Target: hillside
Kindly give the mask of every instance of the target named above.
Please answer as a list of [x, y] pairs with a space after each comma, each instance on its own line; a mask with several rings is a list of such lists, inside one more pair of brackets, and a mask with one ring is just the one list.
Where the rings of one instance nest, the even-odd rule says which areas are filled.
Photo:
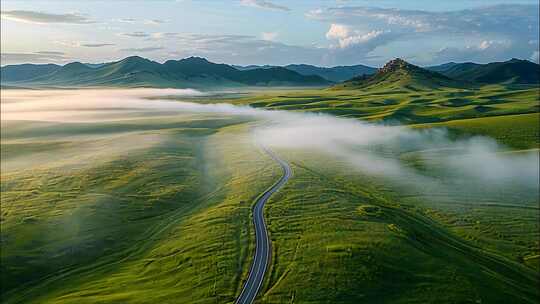
[[177, 88], [188, 87], [203, 87], [246, 86], [315, 86], [328, 85], [328, 81], [318, 76], [305, 76], [281, 67], [274, 67], [270, 69], [254, 69], [241, 71], [229, 65], [212, 63], [203, 58], [193, 57], [180, 60], [170, 60], [162, 64], [137, 56], [132, 56], [119, 61], [93, 67], [79, 62], [75, 62], [60, 66], [45, 67], [40, 65], [15, 65], [2, 67], [2, 85], [21, 86], [55, 86], [62, 87], [109, 86], [132, 87], [173, 87]]
[[449, 63], [437, 66], [428, 67], [429, 70], [441, 73], [451, 78], [470, 82], [494, 84], [494, 83], [517, 84], [538, 84], [540, 77], [540, 65], [526, 60], [514, 59], [503, 62], [496, 62], [485, 64], [478, 64], [469, 62], [463, 63]]
[[23, 64], [19, 65], [10, 65], [0, 68], [0, 78], [2, 83], [7, 82], [13, 82], [17, 81], [28, 80], [45, 75], [49, 74], [61, 68], [61, 65], [51, 64]]
[[457, 73], [466, 73], [475, 69], [480, 66], [482, 65], [480, 64], [470, 62], [462, 63], [448, 62], [450, 63], [440, 64], [442, 65], [432, 66], [426, 67], [426, 69], [436, 72], [437, 72], [450, 77], [449, 75], [454, 75]]
[[377, 90], [381, 89], [388, 90], [398, 90], [403, 89], [415, 91], [430, 90], [434, 90], [442, 88], [452, 88], [465, 86], [464, 84], [434, 71], [430, 71], [411, 64], [399, 58], [388, 62], [372, 76], [364, 76], [356, 77], [330, 88], [335, 90], [344, 89], [370, 89]]
[[[282, 67], [298, 73], [302, 75], [309, 76], [315, 75], [332, 82], [341, 82], [352, 78], [358, 76], [374, 74], [378, 69], [363, 65], [342, 66], [326, 67], [322, 67], [305, 64], [290, 64]], [[265, 65], [246, 65], [248, 66], [233, 65], [234, 68], [244, 71], [258, 69], [269, 69], [278, 67], [279, 66]]]

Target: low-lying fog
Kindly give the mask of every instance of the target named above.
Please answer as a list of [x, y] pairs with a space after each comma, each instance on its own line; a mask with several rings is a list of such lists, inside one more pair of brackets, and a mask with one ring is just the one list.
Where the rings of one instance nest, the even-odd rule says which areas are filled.
[[426, 172], [405, 164], [399, 157], [408, 151], [414, 151], [423, 162], [429, 163], [436, 159], [434, 166], [449, 179], [461, 183], [469, 181], [495, 187], [504, 183], [518, 184], [534, 190], [538, 195], [539, 171], [539, 157], [537, 151], [520, 153], [501, 153], [504, 149], [493, 140], [485, 137], [475, 137], [471, 139], [452, 141], [443, 129], [415, 130], [405, 127], [379, 125], [324, 115], [256, 109], [250, 107], [225, 104], [203, 104], [182, 101], [160, 100], [159, 96], [195, 97], [205, 95], [197, 90], [151, 89], [86, 90], [6, 90], [2, 92], [1, 111], [1, 120], [88, 121], [119, 120], [131, 112], [149, 116], [153, 113], [166, 113], [172, 115], [183, 113], [212, 113], [218, 115], [238, 115], [254, 117], [264, 121], [253, 133], [258, 142], [273, 148], [298, 149], [320, 152], [350, 163], [351, 167], [369, 174], [417, 185], [419, 189], [438, 184], [438, 179]]

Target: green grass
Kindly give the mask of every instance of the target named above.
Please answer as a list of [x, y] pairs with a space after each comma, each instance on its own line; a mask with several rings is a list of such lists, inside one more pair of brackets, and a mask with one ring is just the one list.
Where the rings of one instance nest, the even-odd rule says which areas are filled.
[[[269, 209], [272, 238], [275, 249], [271, 279], [267, 283], [263, 302], [273, 303], [294, 302], [321, 302], [436, 303], [486, 302], [490, 303], [535, 302], [539, 296], [534, 285], [538, 283], [540, 266], [538, 256], [540, 251], [537, 189], [517, 189], [510, 185], [497, 189], [482, 189], [467, 181], [443, 193], [435, 188], [430, 196], [393, 182], [337, 172], [340, 166], [331, 160], [321, 160], [311, 154], [303, 153], [289, 158], [296, 164], [294, 178]], [[511, 150], [537, 149], [539, 145], [539, 88], [486, 86], [475, 89], [444, 89], [431, 91], [391, 90], [343, 90], [280, 92], [266, 92], [231, 100], [235, 104], [247, 104], [264, 109], [322, 113], [376, 122], [407, 124], [414, 128], [447, 127], [451, 137], [489, 136]], [[439, 173], [428, 164], [417, 163], [414, 151], [403, 155], [401, 160], [437, 178]], [[505, 280], [522, 281], [525, 288], [518, 290], [506, 285]], [[450, 237], [444, 241], [434, 242], [439, 231]], [[500, 258], [502, 264], [490, 265], [491, 255]], [[434, 221], [424, 226], [417, 222]], [[484, 267], [488, 267], [491, 274], [486, 275]], [[522, 277], [502, 279], [508, 275]]]
[[[537, 289], [538, 273], [507, 254], [514, 252], [532, 256], [538, 252], [538, 210], [517, 210], [501, 207], [483, 206], [472, 201], [461, 201], [461, 211], [455, 206], [452, 214], [442, 202], [426, 196], [418, 197], [411, 191], [388, 182], [349, 171], [349, 165], [313, 153], [280, 151], [293, 163], [294, 177], [278, 195], [270, 202], [267, 213], [273, 247], [273, 260], [271, 274], [265, 285], [262, 303], [309, 303], [313, 302], [322, 303], [476, 303], [534, 303], [539, 297]], [[473, 233], [484, 237], [485, 243], [507, 242], [506, 247], [495, 248], [467, 239]], [[446, 194], [456, 201], [464, 194], [458, 191]], [[497, 197], [501, 202], [512, 199], [511, 194]], [[480, 220], [476, 227], [470, 227], [466, 222]], [[503, 238], [490, 236], [504, 233]], [[450, 226], [447, 221], [454, 221]]]
[[[509, 88], [501, 86], [485, 86], [477, 89], [448, 89], [428, 91], [386, 90], [310, 90], [291, 92], [268, 92], [254, 93], [250, 96], [230, 100], [224, 99], [219, 101], [228, 101], [238, 104], [249, 104], [255, 107], [279, 110], [293, 110], [325, 113], [334, 110], [340, 110], [345, 111], [337, 116], [354, 117], [370, 120], [398, 121], [405, 123], [417, 119], [416, 123], [426, 121], [445, 121], [460, 118], [478, 118], [478, 116], [495, 116], [511, 114], [531, 113], [538, 111], [538, 89], [533, 87], [527, 88]], [[343, 110], [348, 109], [350, 113]]]
[[457, 120], [453, 120], [448, 122], [418, 125], [422, 127], [445, 127], [460, 134], [469, 135], [479, 135], [488, 136], [495, 139], [500, 143], [513, 148], [520, 149], [540, 148], [540, 115], [537, 113], [528, 114], [508, 115], [491, 117]]
[[323, 113], [336, 116], [389, 124], [404, 124], [416, 127], [446, 127], [461, 134], [490, 136], [511, 147], [520, 149], [537, 148], [539, 131], [538, 115], [540, 108], [540, 90], [536, 87], [513, 87], [497, 85], [490, 85], [477, 88], [463, 89], [442, 88], [438, 90], [415, 91], [385, 87], [377, 89], [361, 90], [311, 90], [287, 92], [281, 91], [253, 93], [249, 96], [231, 99], [220, 99], [220, 102], [230, 102], [236, 104], [246, 104], [263, 109]]
[[183, 302], [213, 302], [232, 301], [240, 286], [241, 276], [246, 273], [250, 255], [250, 201], [274, 181], [278, 171], [269, 158], [258, 150], [249, 139], [244, 119], [196, 116], [190, 117], [164, 118], [160, 120], [132, 120], [116, 123], [64, 123], [4, 122], [2, 148], [2, 303], [44, 303], [147, 302], [179, 300]]
[[[1, 224], [1, 267], [2, 303], [232, 303], [240, 291], [255, 247], [250, 213], [253, 200], [279, 177], [279, 167], [251, 141], [250, 130], [256, 122], [239, 117], [198, 114], [172, 114], [167, 112], [149, 115], [120, 114], [122, 119], [81, 123], [23, 121], [2, 121]], [[384, 180], [353, 171], [348, 163], [309, 151], [276, 150], [293, 165], [294, 175], [284, 188], [269, 200], [266, 215], [272, 242], [272, 261], [259, 303], [537, 303], [538, 297], [540, 243], [537, 189], [524, 189], [511, 184], [495, 189], [480, 189], [469, 180], [442, 191], [436, 188], [419, 191], [405, 181]], [[516, 151], [538, 148], [538, 89], [489, 86], [476, 89], [450, 89], [416, 92], [409, 90], [341, 90], [267, 91], [196, 99], [189, 101], [246, 104], [265, 109], [323, 113], [375, 122], [407, 124], [414, 128], [445, 127], [456, 137], [487, 135]], [[416, 155], [422, 151], [394, 151], [400, 161], [438, 179], [438, 152], [425, 162]]]

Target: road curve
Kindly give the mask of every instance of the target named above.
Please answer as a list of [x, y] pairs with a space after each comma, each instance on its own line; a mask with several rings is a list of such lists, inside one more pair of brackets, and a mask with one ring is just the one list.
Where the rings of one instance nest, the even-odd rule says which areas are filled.
[[283, 174], [279, 180], [271, 187], [262, 194], [257, 200], [253, 208], [253, 218], [255, 230], [255, 236], [256, 242], [255, 255], [250, 269], [248, 278], [245, 282], [241, 293], [235, 303], [238, 304], [249, 304], [253, 303], [262, 284], [271, 257], [270, 250], [270, 242], [264, 218], [264, 205], [273, 193], [277, 192], [288, 180], [292, 176], [292, 171], [288, 163], [281, 159], [270, 150], [266, 148], [262, 149], [274, 160], [279, 163], [283, 170]]

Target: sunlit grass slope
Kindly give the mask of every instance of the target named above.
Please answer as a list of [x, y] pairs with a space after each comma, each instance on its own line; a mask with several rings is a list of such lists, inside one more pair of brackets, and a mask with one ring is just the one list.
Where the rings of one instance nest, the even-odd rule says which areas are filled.
[[[306, 153], [290, 158], [295, 164], [295, 178], [269, 209], [270, 220], [275, 252], [271, 279], [267, 282], [264, 301], [271, 303], [292, 302], [377, 302], [433, 302], [442, 303], [480, 302], [499, 303], [514, 302], [535, 303], [539, 296], [534, 285], [538, 283], [540, 266], [539, 219], [539, 205], [537, 189], [517, 189], [510, 185], [489, 190], [465, 180], [451, 190], [434, 189], [427, 195], [403, 184], [348, 174], [340, 178], [333, 161], [308, 161], [315, 156]], [[345, 90], [264, 92], [230, 101], [239, 104], [249, 104], [258, 108], [327, 114], [386, 124], [407, 124], [415, 128], [447, 127], [451, 137], [489, 136], [511, 150], [535, 149], [539, 147], [539, 89], [535, 87], [485, 86], [471, 89], [441, 88], [434, 90], [421, 90], [380, 88]], [[438, 176], [437, 169], [417, 163], [414, 150], [399, 158], [410, 166], [424, 169], [429, 176]], [[497, 257], [501, 264], [488, 265], [492, 257]], [[433, 222], [424, 226], [418, 224], [426, 219]], [[445, 241], [438, 232], [450, 235]], [[514, 289], [519, 283], [526, 288]]]
[[108, 302], [129, 303], [182, 302], [225, 302], [233, 300], [251, 257], [248, 253], [251, 244], [250, 203], [277, 175], [277, 168], [250, 140], [247, 124], [241, 119], [197, 116], [130, 120], [121, 122], [77, 123], [7, 122], [2, 127], [2, 298], [4, 303], [85, 303]]
[[[539, 281], [538, 272], [526, 266], [516, 256], [538, 256], [538, 211], [526, 196], [520, 199], [511, 192], [484, 195], [460, 189], [438, 198], [418, 193], [385, 180], [371, 178], [350, 170], [350, 165], [314, 153], [281, 151], [293, 163], [294, 177], [280, 193], [270, 201], [267, 213], [273, 247], [271, 274], [265, 285], [261, 303], [513, 303], [535, 303], [539, 297], [537, 286]], [[500, 203], [515, 204], [516, 208], [479, 204], [485, 200], [494, 200]]]

